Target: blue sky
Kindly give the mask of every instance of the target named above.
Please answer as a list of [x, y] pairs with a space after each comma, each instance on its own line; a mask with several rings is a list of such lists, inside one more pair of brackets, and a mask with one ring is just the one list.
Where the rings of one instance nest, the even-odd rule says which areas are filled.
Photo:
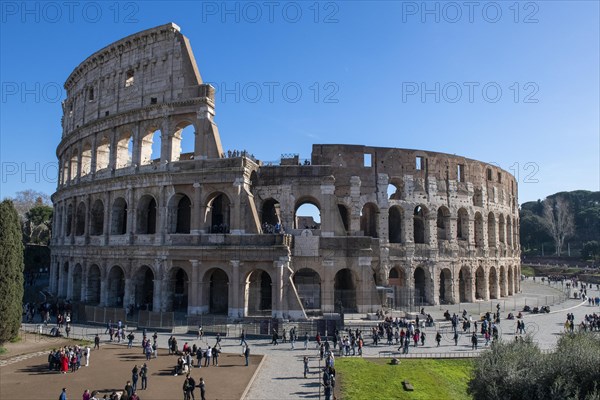
[[301, 158], [310, 158], [312, 143], [346, 143], [440, 151], [494, 163], [518, 176], [520, 203], [541, 198], [558, 191], [579, 189], [600, 190], [599, 9], [598, 1], [490, 2], [297, 2], [291, 1], [209, 2], [38, 2], [2, 1], [1, 6], [0, 58], [1, 106], [0, 117], [1, 199], [29, 187], [50, 194], [56, 189], [56, 146], [60, 142], [62, 86], [69, 73], [90, 54], [127, 35], [168, 22], [176, 23], [191, 42], [203, 80], [217, 87], [217, 120], [224, 149], [246, 149], [262, 160], [277, 160], [282, 153], [299, 153]]

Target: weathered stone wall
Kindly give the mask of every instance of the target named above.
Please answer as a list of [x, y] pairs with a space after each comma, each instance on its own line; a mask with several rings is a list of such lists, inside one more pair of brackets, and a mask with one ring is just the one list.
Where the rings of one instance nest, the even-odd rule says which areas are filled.
[[[495, 166], [453, 155], [416, 150], [348, 145], [314, 145], [310, 165], [296, 165], [287, 158], [279, 165], [265, 165], [244, 153], [225, 156], [214, 117], [214, 88], [202, 84], [189, 43], [175, 24], [167, 24], [122, 39], [93, 54], [75, 69], [65, 84], [68, 96], [64, 104], [63, 137], [56, 151], [60, 162], [58, 191], [52, 196], [55, 207], [52, 246], [51, 289], [60, 296], [92, 304], [147, 307], [157, 311], [177, 310], [189, 313], [225, 313], [231, 316], [264, 315], [295, 318], [338, 310], [366, 312], [382, 307], [376, 285], [394, 289], [394, 306], [447, 303], [509, 296], [520, 289], [517, 186], [513, 176]], [[321, 215], [319, 225], [306, 230], [299, 222], [298, 208], [312, 203]], [[193, 125], [194, 153], [181, 153], [182, 130]], [[160, 140], [160, 154], [152, 154], [153, 140]]]

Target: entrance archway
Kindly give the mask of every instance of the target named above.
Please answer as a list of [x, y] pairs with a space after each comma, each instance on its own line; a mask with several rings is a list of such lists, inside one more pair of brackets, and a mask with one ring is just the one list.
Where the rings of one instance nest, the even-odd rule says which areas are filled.
[[165, 294], [167, 301], [166, 311], [183, 312], [187, 312], [188, 300], [188, 287], [189, 280], [186, 271], [180, 267], [174, 267], [169, 272], [169, 277], [167, 281], [167, 289]]
[[489, 293], [490, 299], [498, 299], [499, 297], [499, 292], [498, 279], [495, 267], [491, 267], [490, 266], [488, 282], [489, 280]]
[[394, 288], [394, 298], [396, 307], [408, 305], [410, 303], [410, 299], [406, 283], [406, 275], [404, 269], [398, 266], [394, 266], [396, 267], [391, 268], [388, 277], [388, 282], [390, 286]]
[[112, 307], [119, 307], [123, 306], [124, 293], [125, 289], [125, 284], [124, 271], [120, 266], [116, 265], [110, 269], [108, 276], [107, 299], [107, 306]]
[[208, 297], [209, 313], [214, 314], [228, 314], [228, 294], [229, 280], [226, 272], [219, 268], [215, 268], [206, 272], [204, 282], [208, 282]]
[[321, 280], [319, 274], [315, 271], [309, 268], [302, 268], [295, 273], [293, 277], [293, 281], [301, 301], [306, 311], [316, 312], [320, 310], [321, 306]]
[[485, 299], [486, 284], [485, 279], [485, 273], [483, 267], [480, 266], [476, 271], [475, 276], [475, 298], [478, 299]]
[[429, 304], [430, 300], [428, 294], [430, 287], [429, 279], [428, 278], [428, 274], [423, 267], [417, 267], [415, 270], [413, 275], [415, 291], [414, 296], [415, 305], [422, 305]]
[[101, 292], [101, 273], [99, 268], [97, 264], [92, 264], [89, 268], [88, 272], [87, 287], [87, 302], [93, 305], [99, 305], [101, 298], [100, 296]]
[[450, 269], [445, 268], [441, 270], [439, 278], [439, 298], [440, 304], [453, 304], [452, 285], [452, 275]]
[[459, 272], [459, 302], [472, 302], [472, 285], [471, 272], [467, 266], [462, 266]]
[[347, 268], [344, 268], [337, 272], [334, 279], [334, 309], [339, 312], [340, 310], [340, 304], [343, 308], [344, 313], [353, 312], [357, 312], [356, 299], [356, 289], [353, 274], [351, 270]]
[[154, 292], [154, 274], [152, 270], [149, 266], [144, 265], [137, 271], [137, 278], [135, 284], [135, 301], [137, 306], [144, 310], [152, 311]]
[[272, 283], [270, 275], [264, 270], [259, 269], [251, 272], [246, 279], [246, 303], [247, 315], [260, 315], [271, 314], [272, 306]]

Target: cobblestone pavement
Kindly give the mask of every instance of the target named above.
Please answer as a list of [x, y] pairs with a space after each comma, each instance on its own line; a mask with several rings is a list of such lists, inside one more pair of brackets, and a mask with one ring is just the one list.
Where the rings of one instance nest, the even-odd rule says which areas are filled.
[[[470, 335], [462, 333], [458, 345], [454, 345], [449, 324], [442, 321], [445, 310], [459, 314], [465, 309], [475, 319], [487, 311], [495, 311], [497, 303], [501, 305], [501, 322], [499, 328], [501, 336], [504, 340], [514, 340], [516, 321], [505, 319], [508, 313], [521, 310], [526, 303], [532, 307], [549, 305], [552, 311], [548, 314], [535, 314], [525, 313], [526, 332], [531, 335], [542, 349], [552, 349], [564, 328], [567, 312], [573, 313], [577, 325], [587, 313], [600, 312], [600, 307], [588, 305], [580, 299], [572, 299], [573, 290], [567, 291], [559, 284], [542, 283], [539, 278], [535, 282], [531, 279], [522, 281], [522, 292], [509, 298], [483, 302], [425, 307], [425, 312], [431, 314], [435, 320], [437, 326], [426, 328], [426, 345], [415, 348], [411, 346], [409, 357], [471, 357], [485, 348], [482, 338], [477, 352], [471, 350]], [[248, 339], [252, 354], [262, 354], [267, 355], [245, 398], [253, 400], [319, 398], [319, 359], [315, 343], [311, 341], [306, 351], [302, 342], [297, 342], [293, 351], [289, 343], [272, 346], [269, 339]], [[383, 345], [373, 346], [370, 335], [366, 335], [364, 357], [389, 356], [388, 352], [397, 350], [397, 345]], [[72, 330], [72, 337], [92, 339], [97, 332], [103, 341], [107, 338], [104, 327], [84, 326], [76, 325]], [[180, 346], [186, 341], [191, 345], [194, 343], [205, 346], [215, 342], [214, 336], [198, 340], [195, 335], [176, 335]], [[224, 352], [234, 353], [243, 351], [238, 338], [224, 338], [222, 344]], [[354, 319], [346, 321], [346, 326], [354, 329], [359, 326], [364, 331], [378, 322]], [[311, 373], [304, 379], [302, 359], [307, 354], [310, 358]], [[159, 333], [159, 348], [166, 348], [170, 333]], [[440, 348], [435, 345], [434, 337], [438, 328], [442, 334], [443, 339]], [[594, 284], [593, 290], [588, 290], [588, 296], [600, 296], [599, 292]], [[27, 330], [35, 330], [36, 324], [24, 324], [23, 328]], [[140, 345], [141, 333], [137, 331], [135, 344]], [[4, 361], [10, 363], [12, 359]]]

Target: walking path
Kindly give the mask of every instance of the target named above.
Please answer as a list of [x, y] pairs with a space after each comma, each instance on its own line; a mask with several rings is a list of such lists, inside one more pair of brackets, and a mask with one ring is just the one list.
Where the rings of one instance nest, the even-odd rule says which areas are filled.
[[[444, 311], [460, 314], [464, 308], [478, 321], [480, 314], [489, 311], [495, 311], [499, 302], [501, 306], [501, 322], [499, 326], [499, 333], [504, 340], [514, 340], [516, 321], [506, 319], [507, 314], [511, 311], [516, 314], [526, 303], [532, 307], [547, 305], [551, 306], [551, 314], [535, 314], [525, 313], [526, 331], [542, 349], [553, 349], [563, 329], [567, 311], [574, 314], [576, 326], [582, 320], [585, 314], [600, 312], [600, 308], [596, 306], [589, 306], [580, 299], [570, 298], [566, 300], [561, 285], [541, 283], [539, 279], [535, 282], [529, 279], [522, 282], [522, 292], [509, 298], [484, 302], [425, 307], [425, 312], [431, 314], [438, 326], [426, 328], [426, 345], [415, 348], [411, 346], [409, 356], [414, 357], [432, 356], [443, 357], [473, 356], [475, 352], [471, 350], [470, 334], [461, 334], [458, 345], [454, 345], [450, 324], [442, 322]], [[254, 400], [319, 398], [320, 385], [319, 358], [315, 343], [312, 339], [306, 351], [302, 341], [296, 342], [294, 351], [289, 343], [281, 343], [277, 346], [270, 345], [270, 339], [247, 339], [252, 354], [262, 354], [267, 356], [253, 381], [245, 399]], [[346, 326], [351, 328], [357, 326], [362, 328], [366, 346], [363, 352], [365, 357], [378, 357], [382, 351], [397, 351], [397, 345], [385, 345], [373, 346], [370, 333], [365, 331], [366, 327], [375, 325], [378, 321], [346, 320]], [[103, 341], [107, 338], [104, 327], [75, 325], [72, 329], [70, 336], [92, 340], [97, 332]], [[181, 347], [186, 341], [191, 345], [195, 343], [204, 347], [208, 344], [214, 345], [216, 337], [212, 336], [197, 340], [196, 335], [178, 334], [177, 338]], [[242, 349], [239, 338], [227, 337], [221, 341], [224, 352], [241, 354]], [[303, 366], [302, 359], [307, 354], [310, 358], [310, 373], [308, 378], [303, 378]], [[158, 341], [160, 349], [166, 349], [168, 337], [172, 334], [158, 332]], [[442, 334], [443, 339], [440, 347], [436, 347], [434, 339], [438, 328]], [[588, 290], [588, 296], [600, 296], [599, 292], [594, 284], [593, 290]], [[23, 329], [35, 331], [37, 324], [23, 324]], [[139, 346], [143, 334], [139, 330], [136, 334], [135, 344]], [[485, 348], [481, 341], [478, 352]], [[148, 336], [152, 335], [153, 331], [148, 331]]]

